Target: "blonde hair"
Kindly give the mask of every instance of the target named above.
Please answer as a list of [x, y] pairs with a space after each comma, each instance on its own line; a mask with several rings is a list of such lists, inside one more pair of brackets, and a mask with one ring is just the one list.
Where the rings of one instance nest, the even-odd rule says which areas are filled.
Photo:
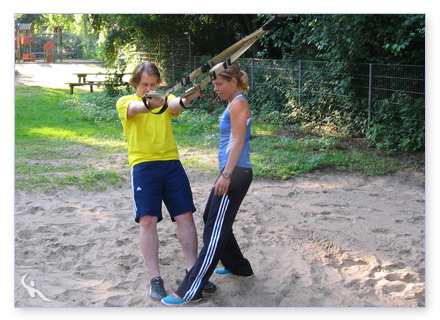
[[248, 77], [246, 72], [241, 70], [236, 66], [235, 65], [231, 65], [226, 69], [219, 74], [218, 76], [220, 76], [226, 80], [230, 82], [233, 77], [237, 80], [237, 85], [241, 90], [241, 92], [247, 92], [248, 90]]
[[161, 85], [161, 80], [160, 73], [156, 65], [153, 63], [145, 61], [141, 61], [136, 67], [133, 72], [129, 80], [129, 83], [136, 89], [140, 81], [142, 73], [145, 71], [149, 76], [157, 76], [157, 85]]

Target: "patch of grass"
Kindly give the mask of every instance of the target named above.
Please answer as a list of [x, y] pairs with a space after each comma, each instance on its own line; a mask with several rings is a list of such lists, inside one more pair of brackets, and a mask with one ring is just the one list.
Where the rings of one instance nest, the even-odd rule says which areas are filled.
[[[90, 167], [80, 171], [78, 167], [68, 168], [61, 170], [57, 167], [49, 167], [46, 169], [35, 167], [25, 174], [16, 179], [16, 190], [20, 190], [26, 192], [31, 192], [36, 189], [45, 192], [53, 192], [61, 187], [72, 186], [82, 190], [93, 191], [104, 191], [108, 186], [117, 187], [121, 187], [126, 180], [126, 177], [117, 172], [106, 170], [100, 170]], [[65, 173], [60, 175], [60, 172], [64, 172]]]
[[200, 160], [200, 156], [193, 156], [187, 159], [181, 159], [182, 165], [186, 168], [196, 169], [201, 171], [206, 172], [211, 175], [214, 175], [218, 173], [218, 165], [213, 163], [208, 163], [201, 161]]
[[106, 160], [111, 153], [126, 152], [126, 144], [120, 126], [115, 123], [97, 122], [87, 121], [80, 118], [78, 111], [60, 108], [60, 103], [67, 100], [71, 97], [66, 90], [49, 88], [16, 86], [15, 97], [15, 171], [16, 179], [15, 184], [16, 190], [26, 190], [41, 189], [49, 191], [57, 185], [74, 185], [87, 189], [99, 189], [107, 185], [118, 185], [123, 176], [116, 172], [111, 173], [103, 169], [95, 169], [91, 161]]
[[124, 91], [118, 91], [118, 94], [113, 96], [109, 96], [104, 92], [96, 92], [79, 95], [74, 95], [65, 100], [60, 103], [61, 107], [75, 111], [78, 119], [92, 121], [96, 123], [100, 123], [103, 122], [109, 124], [113, 124], [122, 129], [122, 127], [115, 107], [116, 101], [123, 95], [128, 93]]
[[380, 175], [393, 173], [403, 168], [397, 161], [389, 156], [379, 154], [378, 152], [364, 151], [361, 150], [342, 148], [340, 139], [335, 137], [295, 136], [291, 134], [281, 133], [276, 125], [261, 125], [255, 124], [254, 128], [251, 143], [252, 154], [251, 159], [253, 163], [254, 167], [255, 176], [262, 178], [274, 178], [287, 179], [308, 172], [322, 172], [330, 170], [334, 170], [344, 172], [359, 172], [368, 175]]
[[398, 163], [397, 160], [387, 156], [382, 156], [375, 153], [368, 153], [357, 150], [350, 150], [343, 152], [331, 152], [326, 155], [328, 163], [334, 167], [337, 171], [346, 172], [360, 172], [369, 176], [374, 176], [394, 173], [399, 170], [403, 169], [402, 165]]
[[105, 190], [109, 186], [118, 187], [122, 186], [126, 179], [118, 173], [113, 171], [105, 170], [101, 171], [94, 168], [91, 168], [79, 175], [75, 175], [69, 174], [62, 178], [55, 178], [54, 180], [55, 184], [63, 186], [74, 186], [80, 189], [91, 191], [101, 191]]
[[219, 114], [218, 110], [215, 114], [210, 114], [198, 109], [192, 109], [190, 110], [183, 110], [177, 118], [173, 119], [173, 129], [179, 149], [191, 148], [208, 149], [217, 147], [219, 138], [218, 127], [218, 120]]
[[123, 138], [120, 125], [119, 123], [110, 124], [105, 122], [78, 121], [82, 115], [74, 110], [64, 109], [60, 108], [60, 103], [67, 100], [71, 97], [64, 89], [58, 89], [34, 87], [25, 87], [17, 86], [15, 94], [15, 125], [16, 129], [15, 136], [17, 141], [47, 140], [61, 142], [70, 142], [83, 143], [87, 145], [94, 145], [98, 147], [107, 147], [115, 145], [119, 147]]
[[[58, 187], [71, 186], [86, 190], [102, 190], [109, 186], [121, 186], [128, 178], [128, 164], [108, 160], [113, 153], [127, 153], [125, 139], [119, 119], [114, 109], [117, 97], [110, 98], [98, 93], [70, 96], [67, 90], [35, 87], [16, 87], [16, 121], [15, 125], [16, 189], [29, 191], [35, 189], [51, 191]], [[310, 172], [358, 172], [368, 175], [378, 175], [389, 174], [402, 169], [402, 161], [373, 149], [359, 147], [355, 144], [349, 145], [342, 137], [309, 135], [274, 124], [254, 124], [252, 125], [251, 148], [251, 157], [256, 178], [264, 178], [287, 179]], [[218, 171], [217, 148], [219, 138], [218, 129], [218, 119], [223, 107], [212, 107], [209, 113], [205, 110], [199, 109], [184, 110], [178, 118], [173, 120], [173, 128], [183, 165], [188, 168], [198, 169], [214, 174]], [[109, 166], [103, 168], [103, 162]]]

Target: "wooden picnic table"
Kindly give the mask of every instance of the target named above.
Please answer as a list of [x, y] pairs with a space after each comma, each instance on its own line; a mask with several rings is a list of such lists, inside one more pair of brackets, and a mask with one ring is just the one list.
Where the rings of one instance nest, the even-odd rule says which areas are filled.
[[[70, 87], [70, 94], [73, 94], [73, 88], [76, 86], [86, 86], [86, 85], [90, 86], [90, 92], [93, 92], [93, 85], [111, 84], [115, 86], [128, 86], [129, 84], [128, 82], [124, 81], [123, 80], [124, 75], [129, 75], [129, 73], [91, 73], [87, 72], [89, 73], [73, 73], [74, 76], [75, 74], [78, 78], [78, 82], [76, 83], [67, 83]], [[91, 81], [87, 79], [87, 76], [95, 76], [95, 78], [98, 76], [116, 76], [117, 78], [117, 82], [115, 83], [111, 83], [110, 81], [106, 80], [100, 81], [102, 80], [93, 80]]]
[[131, 73], [91, 73], [87, 72], [89, 73], [73, 73], [74, 76], [75, 74], [78, 78], [78, 83], [87, 83], [87, 77], [88, 75], [95, 76], [100, 76], [98, 75], [107, 76], [114, 76], [118, 77], [118, 83], [122, 84], [123, 82], [122, 80], [124, 75], [128, 75]]

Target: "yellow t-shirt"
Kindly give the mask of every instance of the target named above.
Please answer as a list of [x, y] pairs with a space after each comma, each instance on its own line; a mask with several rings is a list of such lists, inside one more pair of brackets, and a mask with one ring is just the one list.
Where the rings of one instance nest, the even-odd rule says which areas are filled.
[[[142, 98], [135, 94], [121, 97], [116, 103], [116, 107], [121, 121], [128, 146], [128, 158], [130, 167], [143, 162], [156, 161], [179, 160], [177, 147], [173, 133], [171, 116], [176, 117], [178, 114], [173, 115], [168, 109], [160, 115], [149, 113], [138, 114], [127, 120], [127, 112], [128, 106], [131, 101], [142, 101]], [[169, 94], [168, 99], [175, 96]], [[161, 109], [155, 109], [156, 112]]]

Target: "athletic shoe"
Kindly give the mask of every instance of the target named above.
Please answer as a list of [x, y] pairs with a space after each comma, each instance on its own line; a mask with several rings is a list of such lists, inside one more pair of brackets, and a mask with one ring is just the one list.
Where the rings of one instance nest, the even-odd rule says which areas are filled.
[[203, 288], [202, 291], [206, 293], [212, 293], [216, 291], [217, 289], [216, 285], [213, 283], [209, 281], [208, 281]]
[[218, 268], [213, 271], [217, 274], [222, 275], [227, 275], [231, 274], [231, 272], [224, 268]]
[[197, 299], [188, 301], [181, 298], [175, 293], [172, 294], [161, 299], [161, 302], [165, 305], [170, 306], [174, 306], [181, 305], [185, 304], [189, 302], [198, 302], [202, 300], [202, 298]]
[[[219, 275], [226, 275], [233, 274], [225, 268], [216, 268], [214, 272]], [[236, 275], [238, 276], [242, 276], [247, 278], [251, 278], [255, 275], [253, 274], [247, 276], [243, 275]]]
[[[210, 281], [208, 281], [203, 288], [202, 291], [206, 293], [212, 293], [216, 291], [217, 289], [216, 285]], [[186, 271], [186, 275], [188, 273], [187, 269]]]
[[164, 287], [164, 282], [161, 277], [156, 277], [150, 280], [150, 295], [153, 300], [160, 300], [167, 295], [166, 294]]

